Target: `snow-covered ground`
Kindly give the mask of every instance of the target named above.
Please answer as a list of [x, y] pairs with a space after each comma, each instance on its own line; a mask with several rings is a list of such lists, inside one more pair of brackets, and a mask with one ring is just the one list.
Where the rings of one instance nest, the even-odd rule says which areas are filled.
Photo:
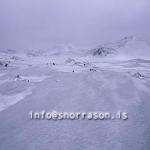
[[[0, 56], [0, 150], [85, 150], [150, 150], [150, 140], [150, 78], [150, 53], [145, 54], [146, 58], [137, 54], [134, 58], [128, 57], [123, 57], [128, 59], [118, 59], [118, 56], [109, 58], [104, 54], [110, 54], [102, 50], [111, 50], [106, 48], [98, 49], [98, 55], [103, 54], [102, 56], [90, 55], [89, 51], [84, 55], [86, 56], [72, 53], [58, 55], [58, 51], [52, 54], [44, 52], [38, 55], [39, 52], [26, 53], [8, 52], [7, 53], [1, 52]], [[62, 121], [44, 121], [30, 120], [29, 112], [32, 111], [52, 110], [68, 112], [92, 112], [101, 111], [114, 112], [121, 111], [128, 112], [129, 118], [127, 121], [122, 120], [90, 121], [86, 120]], [[129, 54], [129, 48], [136, 48], [131, 43], [127, 45], [126, 44], [128, 40], [133, 40], [135, 44], [135, 38], [130, 38], [128, 37], [121, 41], [122, 45], [118, 44], [116, 51], [123, 48], [122, 46], [126, 45], [125, 49], [128, 49], [128, 56]], [[138, 52], [142, 46], [135, 45], [139, 47]], [[113, 50], [117, 47], [113, 45]], [[146, 45], [146, 50], [148, 51], [148, 46]], [[120, 54], [118, 54], [123, 56], [124, 52]], [[132, 57], [135, 53], [131, 53]]]

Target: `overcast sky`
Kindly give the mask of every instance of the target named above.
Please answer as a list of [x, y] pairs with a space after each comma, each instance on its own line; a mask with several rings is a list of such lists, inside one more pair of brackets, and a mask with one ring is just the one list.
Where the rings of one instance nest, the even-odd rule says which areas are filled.
[[150, 33], [150, 0], [0, 0], [0, 48], [6, 49], [7, 48], [17, 49], [40, 48], [47, 48], [56, 43], [64, 44], [71, 43], [78, 46], [89, 47], [98, 45], [102, 43], [113, 41], [127, 35], [146, 33]]

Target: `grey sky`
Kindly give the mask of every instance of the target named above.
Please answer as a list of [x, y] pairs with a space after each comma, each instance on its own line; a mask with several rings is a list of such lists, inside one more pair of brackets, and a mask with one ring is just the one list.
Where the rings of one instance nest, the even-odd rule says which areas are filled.
[[12, 48], [16, 49], [39, 48], [47, 48], [51, 46], [51, 44], [58, 43], [73, 43], [74, 45], [85, 46], [85, 47], [92, 46], [102, 43], [113, 41], [127, 35], [145, 33], [149, 34], [150, 28], [150, 0], [0, 0], [0, 48]]

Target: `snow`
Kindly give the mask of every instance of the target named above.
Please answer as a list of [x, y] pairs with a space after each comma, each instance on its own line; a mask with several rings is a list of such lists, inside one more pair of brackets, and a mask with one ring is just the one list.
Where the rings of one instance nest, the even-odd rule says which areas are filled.
[[36, 76], [38, 77], [34, 76], [20, 76], [20, 78], [18, 79], [16, 77], [15, 81], [18, 80], [31, 82], [41, 82], [46, 79], [50, 77], [48, 76], [38, 76], [40, 77]]
[[[135, 35], [131, 36], [125, 37], [118, 41], [113, 43], [104, 44], [97, 47], [96, 50], [99, 50], [98, 52], [100, 51], [99, 55], [102, 56], [106, 56], [109, 58], [113, 58], [123, 60], [140, 58], [143, 59], [149, 59], [150, 53], [150, 37], [145, 35]], [[93, 52], [94, 55], [95, 51], [95, 49], [94, 48], [94, 53], [92, 49], [91, 51]], [[96, 52], [97, 53], [97, 51]]]
[[[41, 52], [38, 56], [39, 50], [29, 50], [32, 55], [28, 55], [29, 51], [22, 53], [14, 52], [16, 53], [5, 52], [7, 53], [0, 52], [2, 62], [10, 61], [8, 67], [0, 66], [0, 150], [40, 150], [42, 149], [47, 150], [51, 149], [60, 150], [99, 150], [139, 150], [143, 149], [150, 150], [149, 137], [150, 117], [149, 113], [150, 103], [150, 58], [149, 47], [147, 38], [137, 38], [129, 36], [116, 43], [106, 45], [118, 51], [112, 56], [93, 56], [89, 51], [85, 52], [75, 53], [73, 47], [69, 52], [69, 47], [62, 48], [59, 54], [59, 47], [55, 48], [54, 53], [47, 51]], [[129, 116], [129, 120], [106, 120], [100, 121], [76, 120], [72, 121], [66, 120], [59, 121], [35, 120], [30, 120], [29, 112], [32, 111], [40, 111], [45, 110], [49, 111], [80, 112], [89, 112], [104, 111], [114, 113], [118, 111], [128, 112]]]
[[18, 102], [23, 99], [27, 96], [31, 94], [32, 94], [31, 90], [28, 89], [28, 90], [18, 93], [14, 95], [8, 96], [0, 95], [0, 111], [4, 110], [5, 109], [6, 109], [12, 105], [16, 104]]

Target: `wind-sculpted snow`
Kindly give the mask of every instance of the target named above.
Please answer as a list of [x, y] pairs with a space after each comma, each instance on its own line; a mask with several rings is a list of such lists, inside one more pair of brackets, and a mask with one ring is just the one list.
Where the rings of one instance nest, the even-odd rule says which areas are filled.
[[[40, 56], [38, 55], [28, 55], [21, 53], [17, 53], [13, 54], [7, 54], [1, 55], [0, 76], [0, 150], [74, 150], [150, 150], [150, 129], [150, 60], [139, 57], [134, 57], [134, 59], [114, 59], [107, 59], [107, 56], [103, 58], [91, 55], [73, 55], [73, 53], [69, 53], [68, 55], [53, 55], [49, 53], [45, 53]], [[120, 111], [128, 113], [128, 120], [115, 119], [105, 120], [37, 120], [32, 120], [29, 115], [29, 111], [40, 112], [44, 110], [52, 112], [54, 110], [60, 112], [106, 112], [115, 113]], [[119, 45], [117, 51], [117, 56], [122, 47], [126, 47], [133, 38], [126, 38], [122, 41], [122, 45]], [[147, 55], [147, 59], [150, 56], [149, 53], [142, 55]]]
[[[36, 85], [36, 87], [29, 96], [20, 102], [0, 113], [0, 120], [2, 121], [0, 124], [0, 149], [15, 150], [25, 149], [28, 150], [39, 150], [44, 149], [67, 150], [65, 149], [74, 150], [83, 150], [81, 149], [90, 150], [104, 149], [117, 150], [132, 150], [134, 149], [139, 150], [144, 149], [148, 150], [150, 148], [149, 141], [149, 131], [150, 121], [149, 110], [150, 104], [149, 100], [150, 96], [149, 92], [150, 88], [150, 81], [146, 80], [145, 81], [131, 76], [130, 74], [114, 70], [106, 70], [108, 69], [97, 72], [84, 72], [80, 73], [66, 72], [67, 73], [50, 71], [51, 77]], [[68, 121], [36, 120], [30, 120], [29, 111], [42, 111], [43, 109], [49, 111], [54, 110], [68, 112], [84, 112], [107, 111], [111, 112], [122, 111], [128, 112], [129, 116], [129, 119], [125, 121], [117, 120], [108, 120], [104, 121], [100, 120], [95, 121], [81, 120]]]
[[32, 90], [35, 86], [34, 82], [35, 83], [41, 82], [50, 76], [22, 76], [18, 75], [14, 76], [14, 72], [12, 75], [9, 75], [5, 73], [0, 73], [0, 111], [6, 109], [12, 105], [16, 104], [19, 101], [23, 99], [27, 96], [31, 94], [32, 94]]

